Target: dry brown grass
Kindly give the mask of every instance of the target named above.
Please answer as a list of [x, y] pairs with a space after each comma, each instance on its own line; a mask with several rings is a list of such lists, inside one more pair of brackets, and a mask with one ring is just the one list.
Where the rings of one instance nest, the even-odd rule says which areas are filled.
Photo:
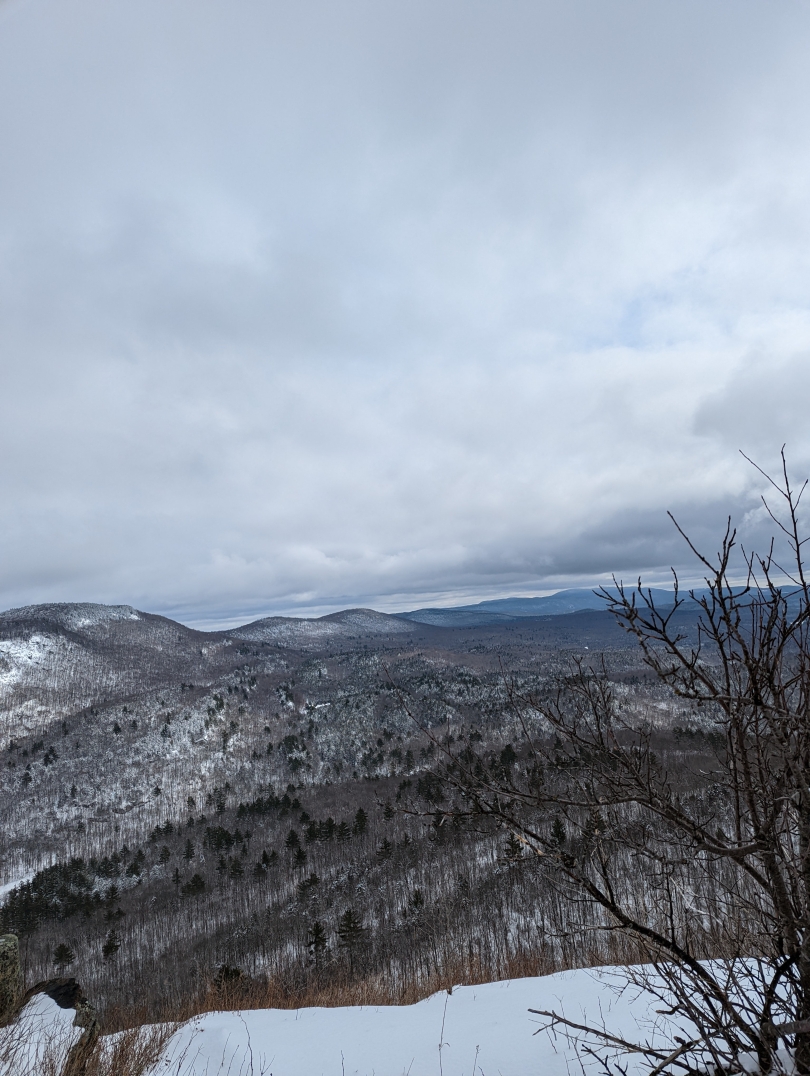
[[177, 1029], [177, 1023], [164, 1023], [156, 1025], [137, 1026], [109, 1037], [101, 1037], [88, 1061], [83, 1076], [140, 1076], [159, 1060], [169, 1040]]
[[[272, 1008], [285, 1009], [324, 1007], [411, 1005], [439, 991], [462, 985], [476, 985], [500, 979], [545, 975], [563, 969], [559, 966], [551, 966], [547, 954], [520, 953], [498, 962], [497, 968], [460, 957], [416, 981], [396, 983], [384, 975], [350, 976], [347, 971], [324, 973], [292, 971], [288, 977], [260, 980], [243, 977], [220, 983], [206, 982], [199, 990], [156, 1009], [153, 1004], [116, 1008], [104, 1015], [104, 1032], [88, 1060], [84, 1076], [142, 1076], [160, 1057], [179, 1025], [206, 1012]], [[54, 1041], [39, 1053], [36, 1066], [26, 1068], [19, 1060], [26, 1051], [18, 1033], [16, 1040], [10, 1039], [7, 1059], [0, 1055], [0, 1076], [62, 1076], [62, 1067], [68, 1045]], [[604, 948], [592, 954], [592, 963], [625, 963], [628, 953], [616, 953], [617, 960], [606, 960]], [[18, 1064], [7, 1065], [16, 1049]]]
[[[62, 1076], [73, 1070], [70, 1061], [71, 1050], [78, 1040], [82, 1030], [32, 1017], [24, 1009], [20, 1016], [0, 1031], [0, 1076]], [[111, 1036], [98, 1039], [88, 1056], [84, 1057], [80, 1070], [83, 1076], [141, 1076], [159, 1060], [169, 1040], [177, 1028], [177, 1024], [165, 1023], [157, 1025], [136, 1026]]]
[[461, 985], [475, 985], [499, 979], [543, 975], [560, 969], [549, 966], [547, 958], [522, 953], [511, 958], [496, 970], [476, 962], [460, 959], [417, 981], [396, 984], [384, 975], [360, 976], [310, 974], [302, 979], [301, 975], [261, 980], [245, 977], [219, 984], [208, 982], [199, 990], [185, 997], [163, 1005], [159, 1011], [142, 1007], [118, 1007], [105, 1014], [104, 1028], [107, 1035], [120, 1030], [138, 1028], [149, 1022], [168, 1022], [175, 1026], [206, 1012], [247, 1010], [268, 1008], [293, 1009], [316, 1007], [411, 1005], [439, 991]]

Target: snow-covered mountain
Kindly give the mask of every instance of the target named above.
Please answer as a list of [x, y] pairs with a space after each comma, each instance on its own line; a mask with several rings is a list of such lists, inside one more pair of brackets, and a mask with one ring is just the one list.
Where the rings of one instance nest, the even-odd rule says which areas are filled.
[[141, 620], [143, 615], [130, 606], [113, 606], [95, 603], [49, 603], [11, 609], [0, 613], [0, 622], [11, 623], [48, 623], [67, 630], [84, 630], [108, 626], [111, 622]]
[[[559, 966], [554, 939], [567, 925], [554, 909], [547, 933], [537, 920], [537, 881], [529, 870], [503, 864], [502, 834], [449, 828], [436, 809], [442, 794], [428, 774], [437, 753], [421, 729], [472, 725], [493, 766], [507, 765], [522, 734], [504, 679], [503, 663], [508, 662], [511, 689], [536, 692], [566, 663], [566, 653], [612, 649], [623, 707], [649, 714], [656, 723], [677, 719], [677, 704], [652, 699], [624, 633], [603, 613], [525, 619], [452, 631], [360, 609], [311, 620], [272, 618], [228, 632], [201, 632], [130, 607], [44, 606], [0, 614], [0, 878], [6, 929], [30, 931], [26, 951], [31, 976], [47, 978], [55, 946], [66, 942], [76, 954], [72, 972], [102, 1008], [122, 1004], [139, 984], [158, 979], [164, 992], [189, 989], [189, 975], [210, 983], [221, 965], [234, 965], [253, 981], [299, 973], [308, 960], [307, 933], [318, 920], [328, 936], [323, 958], [337, 975], [346, 959], [336, 939], [340, 919], [351, 911], [363, 925], [362, 962], [372, 977], [383, 974], [432, 987], [435, 962], [455, 968], [459, 954], [492, 975], [512, 974], [525, 939], [537, 935], [553, 966]], [[114, 966], [99, 955], [111, 929], [122, 941]], [[416, 814], [398, 812], [413, 796]]]
[[359, 608], [342, 611], [313, 619], [282, 617], [265, 618], [223, 633], [228, 637], [252, 641], [273, 643], [277, 645], [300, 647], [320, 645], [331, 639], [356, 639], [363, 636], [406, 635], [417, 629], [400, 618], [368, 609]]

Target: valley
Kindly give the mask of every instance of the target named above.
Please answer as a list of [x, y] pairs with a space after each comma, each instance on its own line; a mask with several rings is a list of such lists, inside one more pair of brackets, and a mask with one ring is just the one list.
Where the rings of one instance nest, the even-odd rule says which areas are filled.
[[622, 706], [660, 728], [663, 747], [677, 759], [705, 748], [672, 735], [695, 717], [643, 668], [637, 651], [607, 612], [585, 611], [460, 627], [437, 626], [355, 609], [313, 621], [273, 618], [225, 632], [201, 632], [129, 607], [41, 606], [0, 615], [1, 759], [3, 929], [20, 935], [26, 979], [32, 982], [60, 971], [75, 975], [112, 1022], [126, 1023], [133, 1011], [150, 1020], [179, 1006], [204, 1007], [226, 990], [244, 997], [274, 989], [275, 1005], [321, 999], [337, 982], [359, 999], [413, 1000], [448, 982], [472, 982], [628, 958], [619, 942], [595, 938], [593, 910], [572, 907], [542, 871], [491, 822], [467, 823], [452, 810], [440, 776], [443, 748], [471, 736], [497, 773], [522, 764], [522, 717], [510, 703], [510, 693], [539, 694], [567, 672], [574, 657], [605, 659]]

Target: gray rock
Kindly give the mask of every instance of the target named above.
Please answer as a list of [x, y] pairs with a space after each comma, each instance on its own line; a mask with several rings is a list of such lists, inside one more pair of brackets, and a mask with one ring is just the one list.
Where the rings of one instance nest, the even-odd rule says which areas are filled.
[[0, 1024], [7, 1022], [15, 1013], [21, 989], [21, 978], [18, 937], [12, 934], [0, 935]]
[[95, 1050], [100, 1032], [96, 1010], [85, 998], [76, 979], [61, 977], [40, 982], [29, 988], [22, 997], [18, 1006], [19, 1011], [37, 994], [45, 994], [63, 1009], [74, 1009], [76, 1014], [72, 1026], [83, 1029], [82, 1033], [68, 1053], [61, 1072], [61, 1076], [85, 1076], [88, 1064]]

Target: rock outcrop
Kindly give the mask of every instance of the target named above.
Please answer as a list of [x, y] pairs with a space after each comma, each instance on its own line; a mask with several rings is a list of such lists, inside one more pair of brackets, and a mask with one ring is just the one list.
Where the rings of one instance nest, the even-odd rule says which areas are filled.
[[24, 1027], [26, 1006], [38, 995], [45, 995], [60, 1008], [75, 1010], [72, 1026], [82, 1031], [78, 1037], [72, 1036], [72, 1042], [62, 1065], [61, 1076], [84, 1076], [88, 1062], [97, 1044], [100, 1032], [96, 1011], [83, 995], [78, 982], [72, 978], [57, 978], [43, 981], [23, 991], [20, 965], [18, 939], [14, 934], [0, 935], [0, 1027], [16, 1024], [22, 1017]]
[[71, 1048], [65, 1061], [61, 1076], [83, 1076], [89, 1059], [99, 1038], [99, 1026], [95, 1009], [83, 995], [77, 981], [72, 978], [56, 978], [38, 983], [26, 991], [18, 1007], [20, 1011], [36, 994], [44, 994], [55, 1002], [62, 1009], [74, 1009], [76, 1013], [73, 1022], [74, 1027], [83, 1029], [80, 1037]]
[[17, 937], [12, 934], [0, 935], [0, 1026], [6, 1024], [17, 1012], [22, 983], [19, 954], [19, 945]]

